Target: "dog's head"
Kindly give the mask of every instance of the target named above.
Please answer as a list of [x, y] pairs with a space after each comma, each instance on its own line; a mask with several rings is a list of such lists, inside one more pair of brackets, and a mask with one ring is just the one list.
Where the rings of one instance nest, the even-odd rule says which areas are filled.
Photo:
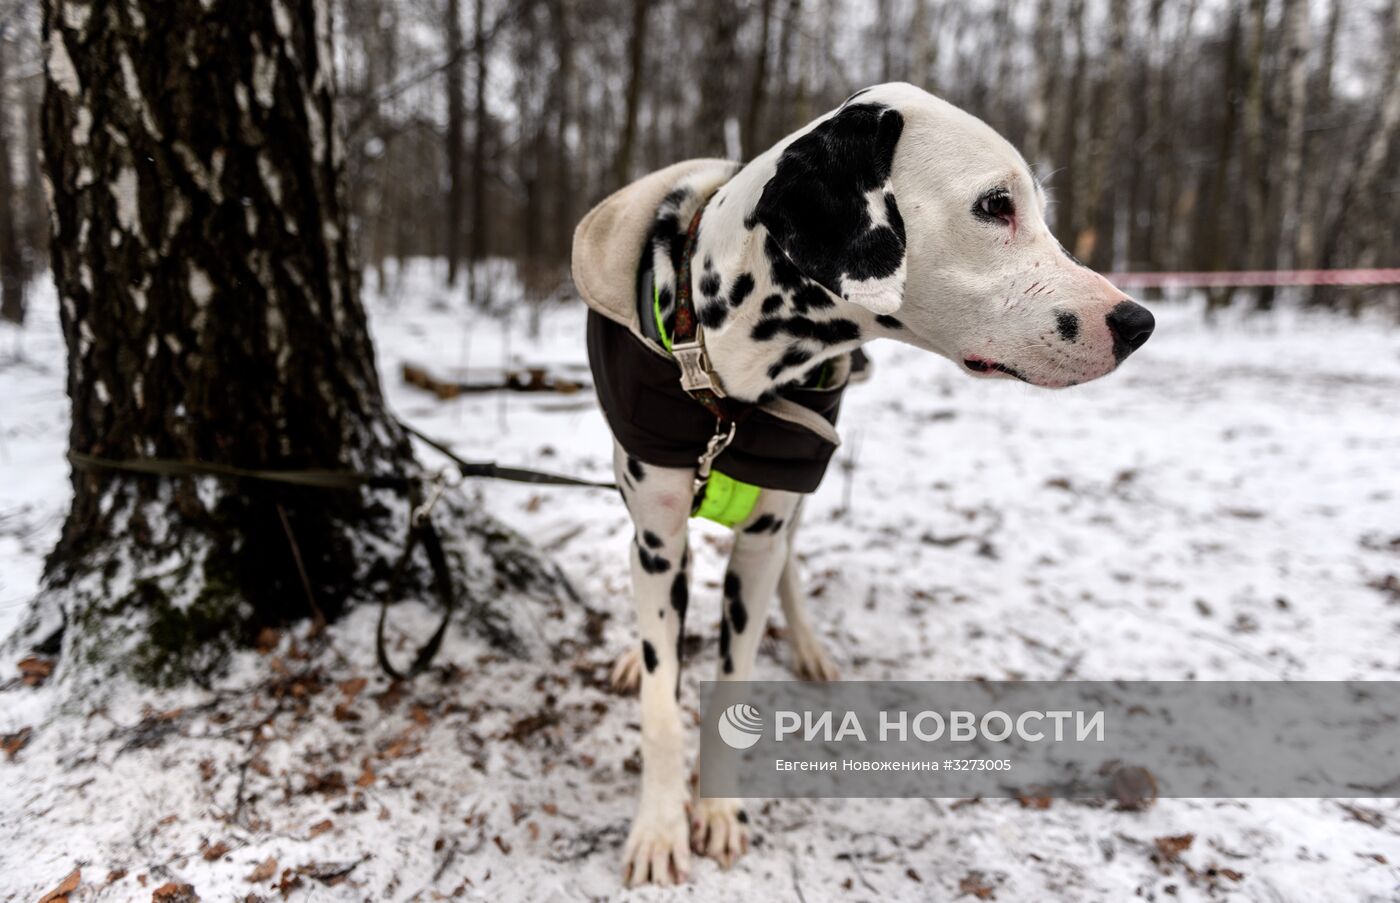
[[765, 249], [778, 281], [799, 284], [816, 283], [835, 295], [874, 314], [874, 322], [896, 337], [946, 356], [975, 375], [1013, 377], [1043, 387], [1065, 387], [1106, 375], [1151, 335], [1153, 315], [1066, 253], [1045, 223], [1046, 194], [1016, 149], [981, 120], [909, 84], [886, 84], [857, 93], [838, 109], [755, 160], [741, 175], [764, 180], [745, 224], [766, 230]]

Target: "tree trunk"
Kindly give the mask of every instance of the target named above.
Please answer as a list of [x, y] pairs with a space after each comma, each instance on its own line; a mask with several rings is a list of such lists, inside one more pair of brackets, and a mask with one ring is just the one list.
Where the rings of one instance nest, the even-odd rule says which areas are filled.
[[575, 224], [575, 211], [574, 184], [570, 154], [570, 144], [574, 137], [572, 128], [574, 121], [573, 99], [574, 57], [573, 0], [551, 0], [550, 7], [553, 23], [553, 35], [558, 68], [555, 80], [556, 100], [554, 130], [553, 186], [555, 205], [552, 233], [551, 259], [558, 261], [568, 261], [570, 244]]
[[1283, 24], [1285, 45], [1284, 56], [1284, 112], [1285, 128], [1279, 204], [1281, 234], [1278, 262], [1279, 269], [1293, 269], [1296, 261], [1297, 233], [1299, 221], [1304, 143], [1304, 122], [1307, 98], [1308, 0], [1284, 0]]
[[[1269, 0], [1249, 0], [1251, 38], [1246, 59], [1247, 84], [1243, 120], [1244, 155], [1243, 176], [1248, 228], [1246, 268], [1258, 270], [1270, 268], [1271, 264], [1268, 208], [1270, 191], [1270, 162], [1265, 152], [1265, 49], [1267, 41], [1267, 19]], [[1266, 286], [1259, 289], [1255, 296], [1256, 308], [1266, 309], [1272, 306], [1274, 290]]]
[[[1222, 93], [1224, 101], [1223, 120], [1218, 132], [1215, 160], [1211, 173], [1209, 203], [1197, 232], [1200, 240], [1196, 254], [1197, 259], [1208, 261], [1207, 269], [1216, 270], [1224, 269], [1229, 261], [1230, 247], [1222, 227], [1229, 219], [1226, 214], [1230, 201], [1229, 177], [1239, 119], [1240, 55], [1243, 29], [1240, 10], [1234, 6], [1230, 16], [1223, 48], [1224, 83]], [[1206, 314], [1209, 319], [1216, 310], [1229, 305], [1234, 291], [1228, 287], [1210, 289], [1207, 294]]]
[[700, 78], [700, 111], [695, 125], [694, 148], [697, 156], [729, 157], [729, 149], [726, 134], [728, 122], [734, 118], [734, 75], [737, 62], [737, 38], [742, 15], [734, 0], [718, 0], [708, 14], [708, 33], [705, 41]]
[[[143, 0], [86, 17], [51, 0], [43, 4], [47, 86], [43, 111], [45, 167], [53, 188], [52, 262], [68, 352], [72, 451], [109, 459], [177, 459], [264, 469], [333, 468], [380, 475], [417, 472], [406, 435], [385, 408], [349, 253], [341, 186], [344, 155], [333, 124], [330, 32], [324, 5], [311, 0], [264, 5], [203, 4], [200, 0]], [[406, 527], [406, 500], [389, 490], [334, 491], [211, 477], [165, 478], [74, 468], [70, 513], [18, 642], [61, 640], [67, 673], [97, 674], [84, 666], [102, 660], [156, 684], [209, 677], [235, 646], [265, 627], [318, 613], [330, 618], [383, 582]], [[468, 534], [508, 536], [478, 523]], [[461, 566], [472, 554], [463, 545], [454, 559]]]
[[5, 25], [0, 23], [0, 319], [19, 325], [23, 323], [25, 310], [24, 297], [26, 278], [23, 254], [21, 250], [22, 228], [18, 216], [17, 199], [13, 183], [13, 137], [11, 133], [11, 106], [7, 97], [8, 86], [6, 66], [9, 49]]
[[[1055, 5], [1052, 0], [1040, 0], [1037, 10], [1034, 34], [1034, 62], [1035, 85], [1027, 110], [1027, 135], [1025, 143], [1025, 157], [1036, 172], [1045, 162], [1049, 117], [1053, 88], [1060, 65], [1062, 37], [1055, 21]], [[921, 11], [926, 8], [927, 0], [922, 0], [916, 10]], [[928, 40], [919, 36], [920, 28], [916, 34], [916, 40]]]
[[1079, 230], [1075, 237], [1074, 254], [1097, 269], [1108, 268], [1112, 251], [1112, 236], [1106, 236], [1107, 240], [1100, 240], [1100, 226], [1103, 221], [1101, 203], [1110, 172], [1115, 166], [1115, 159], [1122, 127], [1125, 89], [1128, 18], [1128, 0], [1111, 0], [1107, 76], [1096, 93], [1095, 114], [1092, 118], [1093, 132], [1087, 144], [1084, 170], [1085, 186], [1077, 213], [1082, 213]]
[[754, 70], [751, 83], [742, 141], [746, 157], [751, 158], [764, 150], [760, 137], [760, 130], [768, 78], [768, 59], [771, 23], [774, 0], [761, 0], [760, 13], [760, 33], [755, 53]]
[[460, 0], [447, 0], [445, 13], [447, 45], [449, 59], [446, 75], [447, 105], [447, 122], [445, 148], [449, 183], [444, 220], [445, 226], [445, 255], [447, 259], [447, 281], [449, 286], [455, 285], [462, 247], [461, 234], [464, 189], [463, 156], [465, 47], [462, 30]]
[[484, 23], [485, 9], [484, 0], [476, 0], [474, 7], [474, 35], [473, 48], [475, 56], [474, 125], [471, 165], [472, 193], [471, 228], [469, 254], [468, 286], [472, 303], [477, 303], [484, 293], [478, 282], [478, 266], [487, 253], [486, 197], [487, 187], [486, 164], [486, 145], [488, 130], [486, 99], [486, 87], [488, 72], [488, 61]]
[[1071, 24], [1071, 34], [1073, 38], [1073, 65], [1058, 118], [1061, 128], [1059, 139], [1061, 165], [1068, 169], [1057, 192], [1057, 203], [1053, 208], [1055, 231], [1064, 237], [1064, 241], [1073, 243], [1077, 234], [1079, 203], [1079, 184], [1085, 181], [1082, 171], [1085, 167], [1084, 155], [1081, 151], [1082, 113], [1082, 97], [1086, 78], [1088, 57], [1085, 36], [1085, 0], [1070, 0], [1066, 18]]
[[[1299, 215], [1295, 259], [1298, 267], [1313, 268], [1318, 265], [1318, 238], [1325, 216], [1325, 200], [1331, 181], [1325, 177], [1325, 161], [1317, 159], [1314, 149], [1315, 140], [1306, 140], [1305, 153], [1314, 163], [1309, 167], [1303, 190]], [[1333, 97], [1333, 82], [1343, 6], [1341, 0], [1332, 0], [1323, 39], [1322, 56], [1318, 69], [1316, 86], [1310, 105], [1315, 114], [1325, 114], [1331, 112]]]
[[615, 161], [613, 179], [614, 185], [621, 186], [630, 181], [645, 64], [645, 52], [647, 36], [647, 17], [651, 0], [634, 0], [628, 47], [629, 72], [626, 93], [623, 130], [618, 152]]

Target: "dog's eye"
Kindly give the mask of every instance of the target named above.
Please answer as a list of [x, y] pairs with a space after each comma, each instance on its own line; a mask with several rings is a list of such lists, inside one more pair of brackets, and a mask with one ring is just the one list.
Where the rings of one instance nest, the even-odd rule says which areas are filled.
[[982, 195], [976, 203], [973, 209], [973, 213], [980, 218], [989, 221], [993, 220], [1010, 223], [1015, 213], [1015, 208], [1010, 194], [1003, 189], [995, 189]]

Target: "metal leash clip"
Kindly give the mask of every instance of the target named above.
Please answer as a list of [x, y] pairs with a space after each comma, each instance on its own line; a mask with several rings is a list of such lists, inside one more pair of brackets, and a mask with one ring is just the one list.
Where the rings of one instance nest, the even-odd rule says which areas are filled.
[[443, 467], [434, 476], [428, 498], [411, 511], [411, 523], [413, 527], [418, 527], [430, 513], [442, 496], [446, 489], [456, 489], [462, 482], [463, 478], [460, 470], [454, 467]]
[[[716, 431], [707, 443], [707, 447], [698, 460], [696, 474], [693, 484], [692, 505], [692, 514], [698, 511], [705, 498], [705, 494], [714, 462], [733, 441], [737, 428], [737, 423], [730, 421], [716, 421]], [[728, 427], [726, 432], [726, 422]]]

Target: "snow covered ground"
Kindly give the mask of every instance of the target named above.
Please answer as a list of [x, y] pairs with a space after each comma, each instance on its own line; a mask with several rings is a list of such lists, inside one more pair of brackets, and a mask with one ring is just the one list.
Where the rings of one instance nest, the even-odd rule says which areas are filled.
[[[77, 900], [146, 899], [161, 886], [189, 884], [205, 900], [240, 898], [539, 901], [572, 899], [705, 900], [1015, 900], [1236, 899], [1269, 901], [1400, 900], [1400, 804], [1390, 800], [1165, 800], [1143, 813], [1058, 800], [1042, 810], [1010, 800], [776, 801], [755, 805], [756, 848], [728, 873], [702, 860], [686, 888], [621, 892], [617, 868], [637, 789], [637, 704], [606, 689], [608, 663], [633, 638], [625, 553], [632, 529], [614, 492], [480, 482], [470, 487], [486, 507], [558, 557], [584, 602], [517, 612], [537, 648], [527, 659], [504, 658], [464, 631], [451, 635], [433, 673], [396, 689], [376, 673], [370, 609], [332, 629], [331, 648], [314, 654], [302, 636], [242, 657], [220, 692], [124, 693], [96, 713], [49, 713], [53, 687], [21, 687], [10, 661], [0, 671], [0, 731], [18, 751], [0, 759], [0, 899], [34, 900], [80, 868]], [[1061, 393], [966, 378], [950, 364], [898, 345], [874, 345], [875, 379], [847, 394], [838, 464], [808, 506], [799, 542], [817, 623], [845, 677], [868, 679], [1400, 679], [1400, 333], [1386, 326], [1290, 313], [1205, 327], [1195, 306], [1157, 304], [1158, 334], [1113, 377]], [[608, 432], [590, 395], [487, 394], [443, 402], [401, 382], [401, 363], [479, 370], [511, 361], [584, 369], [581, 304], [531, 313], [518, 307], [506, 318], [467, 317], [422, 266], [393, 299], [368, 299], [386, 388], [399, 415], [475, 457], [609, 480]], [[40, 292], [16, 360], [10, 333], [0, 338], [0, 637], [17, 622], [67, 507], [65, 368], [51, 293]], [[689, 659], [682, 702], [694, 712], [697, 680], [712, 673], [726, 531], [700, 523], [691, 629], [703, 647]], [[403, 659], [436, 622], [430, 608], [407, 602], [392, 612]], [[785, 679], [788, 648], [765, 641], [756, 677]]]

